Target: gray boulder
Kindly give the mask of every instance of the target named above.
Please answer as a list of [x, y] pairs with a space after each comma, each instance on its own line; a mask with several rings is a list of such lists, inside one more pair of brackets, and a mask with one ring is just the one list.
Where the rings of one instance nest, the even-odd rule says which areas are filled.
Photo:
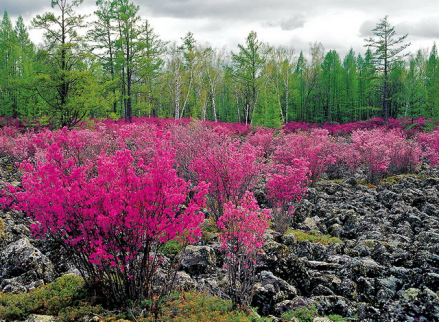
[[52, 282], [56, 277], [55, 267], [48, 257], [43, 254], [40, 250], [33, 246], [27, 238], [23, 238], [8, 245], [0, 254], [0, 277], [3, 281], [2, 282], [1, 287], [6, 287], [15, 283], [20, 283], [26, 286], [43, 279], [44, 282]]
[[197, 246], [189, 245], [184, 251], [181, 255], [181, 268], [185, 271], [191, 275], [195, 275], [206, 274], [211, 273], [215, 271], [216, 257], [215, 252], [213, 248], [208, 246]]

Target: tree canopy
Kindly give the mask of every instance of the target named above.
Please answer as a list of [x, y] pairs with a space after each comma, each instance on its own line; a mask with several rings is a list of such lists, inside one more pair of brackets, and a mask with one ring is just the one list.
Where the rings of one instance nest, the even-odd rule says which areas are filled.
[[439, 120], [439, 60], [436, 44], [427, 52], [403, 53], [409, 44], [405, 42], [407, 35], [397, 36], [386, 15], [372, 31], [374, 36], [364, 40], [367, 51], [358, 54], [351, 49], [344, 57], [334, 49], [326, 50], [320, 42], [311, 43], [308, 51], [295, 52], [292, 46], [275, 47], [261, 41], [255, 31], [251, 31], [235, 50], [216, 49], [207, 44], [200, 44], [193, 33], [187, 32], [179, 41], [168, 43], [163, 41], [149, 22], [139, 16], [139, 7], [128, 0], [96, 0], [97, 9], [92, 17], [93, 23], [86, 24], [84, 16], [78, 13], [83, 0], [53, 0], [52, 10], [34, 18], [31, 26], [44, 31], [44, 43], [36, 47], [29, 39], [28, 28], [21, 17], [14, 23], [5, 11], [0, 22], [0, 116], [39, 121], [54, 127], [72, 127], [86, 118], [124, 118], [129, 122], [135, 116], [182, 118], [198, 118], [204, 120], [236, 122], [275, 127], [289, 121], [324, 123], [331, 122], [341, 123], [381, 116], [385, 118], [425, 116]]

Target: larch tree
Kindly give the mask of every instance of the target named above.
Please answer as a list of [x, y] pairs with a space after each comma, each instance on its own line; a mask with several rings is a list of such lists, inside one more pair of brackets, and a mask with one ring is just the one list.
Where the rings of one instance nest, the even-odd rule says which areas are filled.
[[389, 84], [390, 86], [390, 81], [389, 76], [393, 68], [397, 62], [402, 60], [405, 55], [401, 55], [402, 51], [408, 47], [410, 43], [403, 44], [408, 34], [398, 37], [396, 36], [396, 32], [394, 26], [391, 26], [388, 20], [388, 16], [384, 16], [372, 31], [374, 35], [374, 37], [367, 38], [365, 46], [371, 48], [373, 52], [374, 61], [378, 69], [382, 73], [383, 79], [383, 85], [382, 112], [385, 123], [388, 120], [391, 101]]
[[17, 97], [17, 110], [19, 117], [25, 117], [30, 119], [34, 119], [40, 116], [41, 114], [38, 108], [39, 104], [39, 98], [33, 87], [35, 82], [35, 68], [34, 64], [35, 54], [35, 45], [31, 42], [27, 28], [24, 23], [23, 18], [19, 16], [14, 29], [17, 41], [16, 46], [17, 46], [16, 50], [16, 75], [18, 79], [16, 83]]
[[368, 48], [364, 56], [359, 55], [357, 59], [359, 84], [358, 97], [359, 95], [358, 119], [366, 119], [370, 118], [375, 115], [375, 113], [382, 110], [380, 107], [377, 111], [377, 101], [376, 94], [378, 85], [377, 81], [376, 68], [373, 62], [373, 55], [371, 50]]
[[[88, 35], [89, 39], [92, 43], [93, 52], [98, 56], [104, 72], [103, 76], [112, 82], [111, 90], [114, 96], [115, 97], [120, 96], [117, 87], [118, 74], [116, 68], [116, 43], [117, 31], [115, 21], [114, 2], [110, 0], [97, 0], [96, 4], [99, 8], [94, 12], [97, 18], [93, 23], [93, 28], [88, 31]], [[112, 111], [116, 116], [118, 113], [116, 98], [113, 103]]]
[[266, 61], [265, 55], [262, 44], [257, 38], [257, 32], [251, 31], [247, 37], [245, 45], [239, 44], [238, 46], [239, 50], [238, 54], [232, 53], [232, 71], [235, 81], [238, 83], [242, 93], [243, 98], [244, 114], [245, 123], [247, 124], [251, 123], [253, 113], [258, 103], [259, 92], [261, 84], [260, 79], [262, 70]]
[[343, 68], [342, 83], [343, 87], [342, 92], [342, 96], [343, 98], [341, 104], [342, 105], [341, 112], [341, 122], [355, 121], [358, 117], [358, 111], [359, 97], [358, 99], [359, 83], [357, 69], [357, 61], [353, 50], [352, 48], [345, 57], [343, 61]]
[[320, 79], [321, 86], [320, 87], [323, 105], [323, 119], [318, 120], [321, 121], [340, 122], [340, 104], [342, 87], [341, 83], [342, 77], [342, 69], [340, 57], [335, 50], [330, 50], [325, 56], [322, 65], [322, 71]]
[[114, 0], [112, 4], [113, 8], [114, 16], [116, 22], [118, 35], [115, 43], [116, 53], [116, 65], [122, 72], [121, 78], [122, 80], [122, 91], [124, 107], [124, 116], [126, 122], [132, 122], [133, 110], [133, 87], [135, 80], [135, 76], [139, 61], [144, 45], [138, 39], [140, 32], [139, 24], [140, 18], [138, 15], [139, 7], [135, 5], [127, 0]]
[[17, 78], [16, 71], [17, 49], [16, 47], [17, 41], [10, 18], [6, 10], [4, 13], [0, 25], [0, 100], [0, 116], [15, 117], [18, 115], [17, 102], [17, 97], [14, 84]]
[[159, 86], [158, 85], [159, 73], [161, 72], [165, 62], [163, 56], [166, 52], [166, 42], [163, 42], [155, 32], [149, 21], [145, 20], [140, 27], [139, 40], [143, 44], [142, 53], [138, 61], [139, 64], [138, 69], [139, 88], [138, 93], [139, 100], [138, 102], [140, 113], [149, 116], [157, 116], [158, 114], [157, 107], [160, 94], [158, 91]]
[[435, 119], [439, 119], [439, 57], [436, 44], [434, 44], [431, 51], [426, 64], [426, 87], [427, 93], [426, 110], [427, 116]]
[[406, 117], [415, 117], [418, 115], [427, 115], [426, 106], [428, 94], [425, 80], [426, 78], [426, 60], [420, 49], [416, 55], [411, 55], [409, 61], [409, 67], [406, 73], [404, 83], [404, 99], [401, 114]]
[[45, 48], [38, 52], [37, 57], [45, 68], [39, 71], [36, 89], [43, 100], [47, 103], [52, 125], [63, 127], [73, 127], [88, 115], [88, 110], [82, 104], [78, 104], [75, 99], [81, 97], [82, 100], [90, 87], [85, 85], [89, 80], [90, 75], [83, 64], [87, 59], [88, 53], [85, 47], [85, 42], [80, 33], [80, 29], [85, 27], [84, 16], [76, 13], [74, 8], [82, 4], [83, 0], [52, 0], [51, 4], [52, 8], [56, 8], [59, 13], [47, 12], [42, 15], [37, 15], [32, 22], [33, 27], [44, 31], [45, 43]]

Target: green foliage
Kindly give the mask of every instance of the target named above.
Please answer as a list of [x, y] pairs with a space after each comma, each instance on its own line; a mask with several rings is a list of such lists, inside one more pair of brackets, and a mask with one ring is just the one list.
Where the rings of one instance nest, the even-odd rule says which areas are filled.
[[[31, 314], [53, 315], [60, 321], [76, 321], [81, 320], [85, 317], [98, 316], [107, 321], [121, 319], [143, 321], [155, 321], [156, 317], [145, 313], [150, 305], [149, 301], [143, 301], [133, 305], [129, 308], [111, 308], [104, 310], [89, 293], [86, 288], [83, 279], [74, 275], [64, 275], [52, 283], [37, 288], [27, 293], [12, 294], [8, 293], [0, 293], [0, 319], [13, 320], [24, 320]], [[174, 292], [160, 302], [161, 312], [160, 321], [243, 321], [264, 321], [251, 313], [232, 309], [232, 302], [223, 300], [202, 293], [182, 293]]]
[[376, 69], [383, 73], [382, 83], [383, 85], [383, 96], [382, 101], [383, 105], [383, 117], [386, 122], [389, 116], [395, 117], [395, 111], [390, 115], [391, 101], [395, 98], [395, 94], [391, 92], [390, 83], [390, 74], [398, 64], [398, 63], [402, 61], [405, 55], [401, 55], [401, 52], [408, 47], [411, 43], [401, 44], [405, 41], [407, 34], [400, 37], [396, 37], [396, 32], [394, 27], [389, 24], [388, 16], [385, 16], [376, 26], [373, 30], [374, 36], [366, 39], [366, 47], [373, 49], [373, 56]]
[[[297, 308], [298, 309], [288, 311], [283, 313], [281, 316], [284, 320], [289, 321], [294, 318], [301, 322], [312, 322], [318, 315], [318, 311], [315, 305], [313, 305], [308, 307], [304, 306]], [[349, 318], [345, 318], [339, 315], [329, 315], [324, 317], [334, 322], [345, 322], [349, 321]], [[354, 318], [356, 317], [351, 317]]]
[[70, 310], [71, 307], [80, 306], [81, 302], [87, 300], [87, 294], [83, 279], [74, 275], [64, 275], [52, 283], [40, 287], [33, 290], [28, 293], [10, 294], [12, 293], [0, 293], [0, 318], [5, 319], [21, 319], [33, 313], [40, 313], [51, 315], [58, 315], [63, 311]]
[[160, 250], [159, 251], [165, 255], [176, 255], [182, 250], [184, 246], [183, 245], [180, 241], [176, 240], [170, 240], [158, 249]]
[[312, 230], [308, 232], [292, 230], [290, 230], [286, 232], [289, 233], [293, 233], [295, 236], [297, 241], [308, 241], [312, 243], [320, 243], [324, 245], [329, 245], [342, 242], [339, 238], [331, 236], [332, 235], [323, 235], [319, 232], [315, 230]]
[[161, 318], [161, 321], [222, 321], [226, 322], [231, 321], [263, 321], [262, 319], [258, 319], [255, 315], [236, 310], [232, 310], [232, 302], [223, 300], [218, 298], [199, 293], [182, 293], [179, 297], [165, 304]]
[[93, 25], [84, 38], [85, 17], [75, 12], [76, 6], [81, 5], [84, 0], [52, 0], [52, 11], [34, 17], [32, 26], [43, 31], [45, 43], [37, 51], [20, 16], [14, 25], [6, 11], [0, 21], [0, 117], [14, 117], [33, 122], [45, 116], [47, 125], [73, 127], [85, 118], [119, 118], [124, 116], [128, 122], [135, 116], [187, 118], [192, 117], [216, 121], [243, 122], [276, 128], [291, 121], [318, 123], [333, 122], [342, 123], [373, 118], [381, 115], [387, 118], [422, 116], [439, 120], [439, 57], [435, 44], [429, 55], [420, 50], [408, 59], [401, 52], [409, 45], [403, 44], [407, 35], [397, 37], [393, 26], [389, 24], [387, 17], [383, 18], [372, 31], [374, 36], [366, 40], [367, 52], [357, 56], [352, 49], [343, 59], [335, 50], [325, 51], [320, 43], [312, 43], [308, 52], [295, 54], [291, 47], [273, 47], [258, 40], [253, 30], [227, 61], [225, 51], [198, 44], [190, 31], [182, 39], [182, 43], [169, 46], [157, 35], [149, 22], [139, 17], [140, 7], [128, 0], [98, 0]]
[[253, 114], [257, 108], [258, 102], [258, 98], [261, 85], [261, 72], [266, 60], [263, 45], [257, 38], [257, 34], [255, 31], [251, 31], [246, 39], [246, 45], [239, 44], [239, 54], [232, 53], [232, 74], [236, 83], [239, 88], [239, 96], [243, 98], [241, 103], [244, 113], [244, 120], [246, 124], [250, 123], [253, 117]]
[[349, 320], [339, 315], [328, 315], [327, 318], [334, 322], [345, 322]]
[[76, 306], [69, 306], [61, 309], [56, 317], [59, 322], [68, 322], [75, 321], [86, 320], [85, 317], [98, 316], [103, 316], [105, 312], [101, 306], [97, 305], [91, 305], [87, 302], [81, 302]]
[[202, 240], [207, 241], [208, 241], [219, 233], [217, 225], [215, 221], [211, 218], [210, 218], [206, 220], [205, 221], [201, 226], [202, 232]]
[[296, 318], [301, 322], [312, 322], [315, 317], [317, 317], [318, 312], [317, 308], [313, 305], [309, 307], [303, 306], [296, 309], [285, 312], [281, 315], [282, 318], [288, 321], [289, 321], [294, 318]]

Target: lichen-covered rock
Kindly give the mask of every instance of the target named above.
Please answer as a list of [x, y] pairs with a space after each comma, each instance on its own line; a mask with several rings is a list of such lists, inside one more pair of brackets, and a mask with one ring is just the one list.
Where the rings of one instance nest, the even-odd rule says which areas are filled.
[[31, 314], [25, 321], [26, 322], [56, 322], [57, 320], [54, 316], [44, 315]]
[[190, 275], [185, 272], [180, 271], [176, 273], [174, 284], [175, 289], [181, 290], [184, 291], [188, 291], [192, 290], [196, 288], [196, 282], [192, 279]]
[[[14, 279], [14, 282], [20, 283], [24, 285], [29, 285], [33, 282], [40, 280], [44, 280], [46, 282], [51, 282], [56, 278], [56, 274], [54, 266], [50, 260], [39, 250], [31, 244], [27, 238], [23, 238], [9, 245], [0, 253], [0, 275], [1, 279]], [[1, 286], [4, 288], [14, 283], [7, 283], [3, 282]]]
[[254, 290], [255, 294], [254, 295], [252, 305], [259, 307], [258, 312], [261, 314], [266, 316], [274, 311], [274, 305], [285, 300], [294, 298], [297, 294], [296, 288], [280, 278], [274, 276], [272, 272], [266, 271], [262, 271], [260, 274], [260, 281], [255, 285]]
[[294, 310], [303, 306], [308, 307], [314, 304], [312, 299], [301, 296], [298, 296], [291, 300], [286, 300], [276, 304], [274, 309], [275, 315], [280, 316], [285, 312], [292, 310]]
[[215, 271], [216, 257], [215, 252], [213, 248], [209, 246], [200, 246], [188, 245], [184, 251], [181, 255], [181, 269], [192, 275], [197, 275], [211, 273]]

